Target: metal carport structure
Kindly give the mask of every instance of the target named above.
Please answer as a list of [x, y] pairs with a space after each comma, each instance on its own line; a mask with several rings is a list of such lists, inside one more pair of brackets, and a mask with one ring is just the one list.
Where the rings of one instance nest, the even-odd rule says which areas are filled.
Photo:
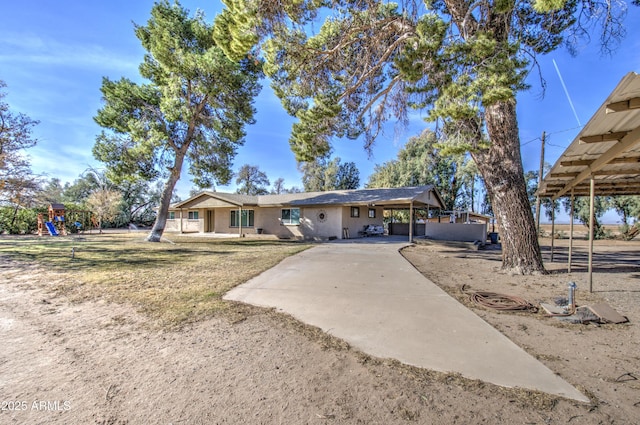
[[590, 292], [593, 290], [592, 268], [593, 254], [594, 196], [640, 195], [640, 75], [631, 72], [624, 76], [616, 87], [560, 157], [543, 180], [537, 195], [555, 200], [562, 197], [571, 196], [569, 266], [570, 272], [573, 231], [573, 197], [578, 196], [590, 196], [590, 204], [588, 272]]

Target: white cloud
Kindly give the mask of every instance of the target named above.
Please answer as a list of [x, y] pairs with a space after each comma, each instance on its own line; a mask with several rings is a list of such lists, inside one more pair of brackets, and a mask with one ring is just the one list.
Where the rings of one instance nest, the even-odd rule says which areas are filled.
[[53, 39], [46, 39], [30, 33], [7, 33], [0, 35], [0, 63], [35, 66], [33, 65], [106, 70], [129, 74], [137, 74], [137, 69], [143, 54], [139, 51], [134, 54], [124, 53], [117, 53], [95, 43], [63, 43]]

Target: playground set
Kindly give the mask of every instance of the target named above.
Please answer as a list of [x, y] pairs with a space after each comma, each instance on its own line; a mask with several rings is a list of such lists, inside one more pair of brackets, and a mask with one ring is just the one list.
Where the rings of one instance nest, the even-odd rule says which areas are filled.
[[44, 217], [42, 213], [38, 214], [38, 235], [43, 236], [45, 227], [51, 236], [67, 235], [65, 223], [65, 208], [63, 204], [50, 204], [48, 210], [48, 216], [49, 220], [45, 222]]
[[[66, 226], [67, 219], [65, 219], [66, 213], [65, 206], [62, 204], [53, 203], [49, 205], [48, 212], [48, 221], [45, 221], [43, 213], [38, 214], [38, 235], [42, 237], [45, 233], [45, 229], [48, 234], [52, 236], [65, 236], [68, 234]], [[86, 212], [90, 214], [90, 218], [94, 227], [97, 225], [95, 218], [90, 213], [89, 211], [69, 211], [69, 213], [76, 216], [81, 212], [84, 221]], [[79, 232], [83, 227], [83, 223], [79, 221], [75, 221], [73, 224]]]

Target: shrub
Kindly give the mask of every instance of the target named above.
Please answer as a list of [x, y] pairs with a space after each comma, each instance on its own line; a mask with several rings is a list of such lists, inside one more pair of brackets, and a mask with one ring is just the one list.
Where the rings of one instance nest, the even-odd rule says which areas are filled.
[[34, 233], [37, 229], [37, 217], [38, 211], [34, 209], [19, 208], [11, 207], [0, 207], [0, 233], [9, 234], [27, 234]]

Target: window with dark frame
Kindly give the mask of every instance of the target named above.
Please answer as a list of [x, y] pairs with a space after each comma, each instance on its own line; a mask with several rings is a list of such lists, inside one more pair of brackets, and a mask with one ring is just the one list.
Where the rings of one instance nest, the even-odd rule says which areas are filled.
[[[254, 227], [254, 210], [242, 210], [242, 214], [237, 210], [230, 210], [230, 227], [240, 227], [240, 225], [243, 227]], [[239, 216], [241, 218], [239, 221]]]
[[188, 214], [188, 219], [192, 220], [196, 220], [199, 219], [199, 212], [197, 211], [189, 211]]
[[368, 217], [371, 218], [376, 218], [376, 210], [373, 208], [369, 208], [368, 211]]
[[281, 223], [284, 225], [300, 225], [300, 208], [290, 208], [288, 209], [281, 209]]
[[360, 208], [358, 207], [351, 207], [351, 217], [357, 218], [360, 217]]
[[169, 212], [168, 217], [168, 219], [172, 220], [175, 219], [175, 212]]

